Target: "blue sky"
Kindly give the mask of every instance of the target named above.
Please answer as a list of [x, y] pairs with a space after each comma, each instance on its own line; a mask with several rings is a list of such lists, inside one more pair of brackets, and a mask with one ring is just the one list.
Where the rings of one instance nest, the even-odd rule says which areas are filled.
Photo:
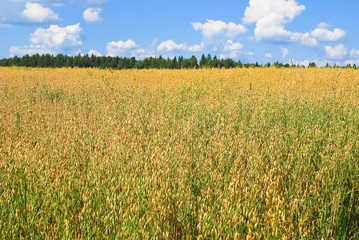
[[140, 58], [159, 55], [170, 57], [182, 55], [188, 57], [194, 55], [199, 57], [203, 54], [216, 55], [221, 58], [231, 58], [245, 62], [258, 62], [262, 64], [275, 61], [307, 65], [310, 62], [316, 62], [319, 66], [327, 63], [344, 65], [348, 64], [359, 63], [359, 31], [358, 18], [359, 1], [355, 0], [336, 1], [332, 0], [221, 0], [192, 1], [140, 0], [135, 1], [109, 0], [0, 0], [0, 58], [18, 55], [44, 53], [56, 54], [61, 53], [73, 55], [86, 54], [135, 57]]

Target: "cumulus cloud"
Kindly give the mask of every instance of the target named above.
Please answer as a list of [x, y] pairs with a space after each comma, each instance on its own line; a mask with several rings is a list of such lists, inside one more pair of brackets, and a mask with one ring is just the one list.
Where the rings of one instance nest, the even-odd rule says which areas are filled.
[[101, 11], [102, 13], [102, 9], [100, 8], [87, 8], [83, 13], [83, 17], [86, 22], [91, 23], [102, 23], [103, 21], [103, 20], [100, 16]]
[[225, 59], [229, 58], [233, 59], [237, 57], [237, 54], [235, 53], [220, 53], [219, 56], [220, 59]]
[[30, 44], [32, 45], [22, 47], [14, 46], [12, 46], [9, 50], [10, 56], [16, 56], [14, 55], [21, 56], [26, 55], [26, 54], [30, 55], [39, 54], [56, 54], [54, 53], [56, 52], [49, 48], [46, 48], [46, 46], [36, 45]]
[[101, 56], [103, 55], [99, 52], [95, 50], [91, 49], [88, 53], [89, 56], [93, 56], [91, 55], [97, 56]]
[[199, 46], [198, 44], [188, 46], [186, 47], [187, 51], [192, 52], [199, 52], [203, 51], [204, 46], [203, 46], [202, 42]]
[[199, 52], [203, 50], [203, 45], [190, 45], [182, 43], [180, 44], [175, 43], [172, 39], [170, 40], [168, 40], [161, 43], [157, 46], [157, 51], [162, 52], [168, 52], [177, 51], [181, 50], [191, 52]]
[[18, 24], [27, 24], [31, 23], [35, 24], [42, 23], [57, 22], [61, 21], [58, 15], [50, 8], [44, 6], [62, 6], [74, 4], [74, 0], [11, 0], [0, 0], [0, 24], [9, 24], [13, 25]]
[[24, 11], [22, 13], [23, 17], [27, 20], [31, 22], [38, 23], [50, 22], [59, 21], [61, 20], [56, 13], [53, 12], [50, 8], [46, 8], [41, 5], [42, 4], [34, 3], [28, 3], [30, 2], [26, 3]]
[[193, 29], [202, 33], [203, 39], [200, 45], [193, 45], [191, 50], [191, 47], [185, 48], [190, 51], [196, 52], [205, 51], [210, 52], [214, 52], [222, 58], [229, 58], [227, 57], [235, 58], [241, 53], [240, 49], [244, 46], [238, 42], [234, 42], [235, 37], [241, 34], [244, 34], [247, 30], [243, 25], [230, 22], [227, 23], [220, 20], [207, 19], [205, 23], [196, 22], [192, 24]]
[[138, 48], [132, 51], [132, 55], [139, 59], [142, 59], [151, 57], [155, 57], [156, 55], [154, 49], [151, 47], [147, 48]]
[[318, 28], [327, 28], [327, 29], [331, 27], [331, 25], [325, 22], [322, 22], [318, 24], [317, 27]]
[[184, 44], [177, 44], [172, 40], [169, 40], [162, 42], [157, 48], [158, 51], [165, 52], [170, 52], [176, 50], [183, 50], [185, 49]]
[[352, 49], [350, 53], [350, 57], [355, 59], [359, 59], [359, 50], [355, 49]]
[[330, 26], [329, 24], [322, 22], [311, 32], [304, 33], [296, 32], [292, 32], [286, 29], [285, 30], [285, 25], [291, 22], [305, 10], [305, 6], [297, 3], [296, 0], [250, 0], [248, 6], [245, 11], [245, 16], [243, 20], [246, 24], [255, 23], [256, 25], [254, 35], [257, 40], [261, 40], [285, 42], [291, 42], [298, 43], [305, 46], [314, 47], [319, 45], [317, 41], [324, 42], [333, 42], [341, 40], [345, 35], [345, 31], [336, 27], [333, 31], [329, 30]]
[[343, 44], [338, 44], [337, 46], [333, 47], [329, 46], [325, 46], [324, 48], [326, 53], [326, 56], [330, 59], [344, 59], [347, 55], [347, 50]]
[[330, 29], [330, 25], [325, 23], [321, 23], [310, 33], [291, 33], [290, 42], [294, 42], [307, 46], [311, 47], [318, 46], [318, 41], [321, 42], [335, 42], [340, 40], [344, 37], [346, 33], [342, 30], [338, 28], [336, 28], [332, 31], [328, 30], [329, 27]]
[[126, 56], [130, 55], [133, 56], [133, 53], [131, 53], [131, 50], [133, 50], [138, 47], [134, 41], [130, 39], [129, 38], [126, 42], [122, 41], [114, 42], [116, 41], [109, 42], [106, 47], [108, 56]]
[[290, 41], [293, 42], [299, 43], [303, 45], [313, 47], [318, 45], [318, 41], [315, 38], [311, 37], [309, 33], [300, 33], [296, 32], [291, 34]]
[[204, 37], [206, 38], [210, 38], [218, 36], [225, 36], [229, 38], [233, 38], [240, 34], [242, 34], [246, 32], [246, 28], [242, 25], [240, 24], [236, 24], [232, 22], [226, 23], [220, 20], [216, 21], [215, 20], [207, 19], [207, 22], [203, 23], [198, 22], [192, 23], [193, 28], [197, 31], [201, 31]]
[[22, 47], [14, 46], [9, 49], [11, 55], [19, 55], [39, 53], [40, 54], [45, 53], [49, 53], [53, 54], [61, 52], [66, 52], [82, 45], [82, 41], [81, 36], [82, 29], [79, 23], [78, 24], [66, 26], [67, 27], [60, 27], [57, 25], [50, 25], [50, 27], [46, 29], [40, 28], [36, 29], [35, 32], [30, 35], [30, 40], [31, 44], [27, 46]]
[[241, 43], [237, 42], [233, 42], [232, 40], [228, 40], [225, 45], [223, 50], [226, 51], [234, 51], [239, 50], [243, 48], [243, 45]]
[[311, 36], [315, 37], [318, 41], [329, 42], [333, 42], [341, 40], [346, 34], [344, 30], [337, 28], [336, 28], [332, 31], [331, 31], [327, 28], [330, 28], [330, 25], [325, 23], [321, 23], [317, 26], [318, 27], [311, 32]]
[[50, 28], [46, 29], [40, 28], [36, 29], [34, 33], [31, 34], [31, 42], [34, 44], [38, 44], [52, 48], [57, 48], [76, 47], [82, 45], [82, 40], [80, 34], [82, 30], [79, 23], [78, 24], [66, 26], [67, 27], [60, 27], [57, 25], [50, 25]]
[[237, 42], [233, 42], [233, 40], [228, 40], [225, 44], [223, 48], [224, 49], [219, 49], [220, 55], [219, 53], [220, 58], [234, 58], [238, 57], [239, 54], [241, 54], [241, 50], [243, 49], [243, 45], [241, 43]]
[[288, 49], [286, 48], [281, 47], [280, 50], [281, 48], [282, 58], [285, 58], [289, 53]]
[[272, 58], [273, 57], [271, 53], [265, 53], [265, 57], [270, 58]]
[[246, 23], [256, 23], [256, 27], [254, 31], [255, 36], [257, 40], [269, 40], [280, 41], [287, 40], [291, 37], [291, 32], [284, 29], [285, 24], [292, 22], [294, 18], [301, 14], [305, 9], [305, 5], [300, 5], [294, 0], [250, 0], [248, 6], [245, 11], [245, 16], [242, 20]]

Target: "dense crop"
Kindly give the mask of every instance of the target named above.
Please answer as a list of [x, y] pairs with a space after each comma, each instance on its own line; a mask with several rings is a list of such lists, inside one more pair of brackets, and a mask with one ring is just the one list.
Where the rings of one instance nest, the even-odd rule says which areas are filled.
[[140, 238], [183, 239], [227, 238], [232, 239], [359, 239], [359, 71], [352, 69], [276, 69], [140, 70], [113, 71], [105, 70], [0, 68], [0, 238], [97, 239], [136, 239]]

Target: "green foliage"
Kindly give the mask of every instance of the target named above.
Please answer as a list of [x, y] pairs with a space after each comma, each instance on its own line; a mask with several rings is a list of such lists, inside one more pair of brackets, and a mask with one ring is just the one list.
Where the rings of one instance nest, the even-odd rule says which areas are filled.
[[[60, 54], [53, 56], [49, 54], [40, 55], [38, 54], [31, 55], [33, 56], [25, 55], [20, 58], [16, 56], [7, 59], [5, 58], [0, 60], [0, 66], [13, 66], [36, 67], [44, 68], [49, 67], [55, 68], [68, 67], [90, 68], [115, 69], [182, 69], [205, 68], [224, 68], [228, 69], [245, 67], [249, 68], [268, 67], [273, 66], [279, 68], [287, 68], [291, 66], [287, 63], [283, 64], [275, 61], [272, 65], [268, 63], [262, 66], [258, 62], [242, 64], [240, 60], [236, 62], [232, 59], [218, 59], [217, 56], [212, 57], [209, 53], [206, 57], [203, 53], [198, 63], [197, 57], [193, 56], [190, 58], [184, 58], [183, 56], [165, 59], [161, 56], [157, 57], [151, 57], [140, 60], [134, 57], [128, 58], [129, 57], [93, 56], [84, 55], [70, 56]], [[352, 68], [356, 69], [356, 65], [347, 65], [346, 68]], [[309, 67], [317, 67], [314, 62], [309, 64]], [[292, 65], [292, 67], [302, 67], [298, 66]], [[326, 67], [331, 67], [328, 63]]]

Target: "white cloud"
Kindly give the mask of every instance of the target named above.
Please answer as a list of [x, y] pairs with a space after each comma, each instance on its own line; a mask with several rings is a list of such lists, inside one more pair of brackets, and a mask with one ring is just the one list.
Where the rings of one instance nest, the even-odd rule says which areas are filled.
[[220, 53], [219, 56], [220, 59], [225, 59], [229, 58], [233, 59], [237, 57], [238, 55], [237, 53], [231, 52], [229, 53]]
[[106, 47], [108, 56], [124, 56], [133, 55], [133, 53], [131, 53], [131, 50], [134, 50], [137, 46], [135, 42], [130, 39], [129, 38], [126, 42], [122, 41], [114, 42], [116, 41], [109, 42]]
[[309, 63], [312, 63], [308, 60], [304, 60], [302, 61], [295, 61], [294, 64], [296, 65], [308, 67], [309, 65]]
[[97, 56], [101, 56], [103, 55], [99, 52], [95, 50], [91, 49], [88, 53], [89, 56], [93, 56], [91, 55]]
[[268, 58], [272, 58], [273, 57], [271, 53], [265, 53], [265, 55], [264, 56]]
[[317, 67], [324, 67], [328, 64], [332, 66], [332, 65], [337, 64], [335, 65], [340, 65], [340, 62], [334, 62], [330, 60], [320, 60], [316, 59], [309, 61], [311, 60], [305, 59], [307, 60], [299, 61], [294, 61], [295, 66], [296, 65], [308, 67], [310, 63], [315, 63]]
[[286, 48], [281, 47], [280, 49], [281, 49], [282, 54], [282, 58], [285, 58], [289, 53], [288, 49]]
[[[156, 49], [159, 54], [160, 52], [162, 56], [170, 56], [169, 53], [174, 52], [200, 52], [207, 51], [216, 52], [219, 56], [223, 58], [227, 57], [236, 58], [240, 54], [243, 47], [241, 43], [230, 40], [225, 41], [222, 39], [216, 39], [213, 41], [202, 41], [201, 44], [190, 45], [185, 43], [176, 43], [174, 40], [170, 39], [159, 44]], [[151, 55], [155, 54], [152, 50]], [[152, 44], [151, 47], [155, 47]]]
[[183, 43], [179, 44], [175, 43], [172, 39], [163, 42], [158, 45], [157, 50], [157, 51], [164, 52], [169, 52], [181, 50], [185, 51], [194, 52], [199, 52], [203, 50], [203, 44], [199, 45], [188, 45]]
[[112, 41], [107, 44], [107, 56], [126, 56], [128, 57], [133, 56], [140, 59], [157, 56], [161, 55], [164, 57], [174, 57], [170, 52], [181, 52], [185, 51], [190, 52], [198, 52], [202, 51], [203, 47], [202, 45], [189, 45], [184, 43], [178, 44], [172, 40], [168, 40], [161, 43], [156, 47], [157, 39], [154, 40], [150, 46], [146, 47], [142, 47], [138, 46], [135, 42], [130, 39], [126, 41], [120, 41], [116, 42]]
[[247, 23], [251, 23], [256, 22], [265, 18], [272, 14], [277, 16], [277, 18], [282, 20], [284, 23], [292, 21], [295, 17], [299, 15], [305, 9], [305, 5], [300, 5], [294, 0], [249, 0], [249, 7], [246, 8], [245, 13], [245, 17], [242, 19]]
[[243, 48], [243, 45], [241, 43], [237, 42], [233, 42], [232, 40], [228, 40], [225, 45], [223, 50], [226, 51], [235, 51]]
[[338, 28], [336, 28], [332, 31], [328, 30], [329, 24], [324, 23], [320, 23], [311, 33], [302, 33], [294, 32], [296, 33], [291, 33], [290, 41], [298, 43], [302, 45], [311, 47], [318, 46], [318, 41], [323, 42], [333, 42], [338, 41], [344, 37], [346, 32]]
[[331, 26], [330, 25], [325, 23], [321, 23], [317, 26], [318, 27], [311, 32], [311, 36], [315, 37], [318, 41], [329, 42], [333, 42], [341, 40], [346, 34], [344, 30], [337, 28], [336, 28], [332, 31], [331, 31], [327, 29]]
[[295, 32], [297, 33], [292, 33], [290, 39], [291, 42], [296, 42], [306, 46], [311, 46], [309, 47], [317, 46], [318, 44], [317, 40], [315, 38], [311, 37], [309, 33], [301, 33]]
[[325, 22], [322, 22], [318, 24], [317, 27], [318, 28], [327, 28], [327, 29], [331, 27], [331, 25]]
[[325, 67], [328, 63], [331, 66], [337, 65], [338, 66], [342, 65], [341, 64], [341, 62], [337, 61], [333, 61], [325, 59], [324, 60], [320, 60], [314, 59], [315, 60], [311, 61], [315, 63], [317, 67]]
[[233, 40], [228, 40], [223, 47], [223, 48], [215, 50], [220, 52], [219, 56], [221, 57], [219, 58], [236, 58], [241, 52], [241, 48], [242, 50], [243, 46], [241, 43], [237, 42], [233, 42]]
[[231, 38], [233, 38], [240, 34], [242, 34], [246, 32], [246, 28], [242, 25], [240, 24], [236, 24], [232, 22], [226, 23], [220, 20], [216, 21], [215, 20], [207, 19], [207, 22], [203, 23], [198, 22], [192, 23], [193, 28], [197, 31], [201, 31], [204, 37], [206, 38], [210, 38], [214, 37], [219, 36], [223, 37], [224, 36]]
[[82, 41], [81, 36], [82, 29], [79, 23], [78, 24], [66, 26], [67, 27], [60, 27], [57, 25], [52, 25], [47, 29], [39, 28], [35, 30], [35, 32], [30, 35], [31, 44], [27, 46], [22, 47], [14, 46], [9, 49], [11, 55], [18, 55], [39, 53], [40, 54], [45, 53], [49, 53], [53, 54], [58, 53], [64, 53], [68, 51], [78, 47], [82, 45]]
[[50, 22], [59, 21], [61, 20], [56, 13], [53, 12], [50, 8], [46, 8], [41, 5], [42, 4], [35, 3], [31, 3], [27, 2], [25, 6], [25, 10], [22, 13], [25, 19], [31, 22], [37, 23]]
[[355, 49], [352, 49], [350, 53], [350, 57], [355, 59], [359, 59], [359, 50]]
[[[244, 55], [246, 54], [242, 52], [240, 51], [235, 51], [225, 52], [221, 51], [219, 54], [219, 58], [222, 59], [230, 58], [233, 59], [237, 58], [240, 55]], [[249, 57], [250, 56], [256, 55], [252, 52], [248, 52], [246, 53]]]
[[18, 25], [27, 25], [32, 24], [36, 25], [40, 23], [51, 23], [60, 22], [62, 19], [50, 8], [44, 6], [50, 6], [68, 5], [74, 2], [71, 0], [59, 0], [55, 1], [45, 0], [0, 0], [0, 24], [6, 24], [7, 27]]
[[151, 57], [155, 57], [156, 55], [154, 49], [150, 47], [151, 48], [142, 48], [134, 49], [132, 52], [131, 50], [132, 56], [134, 56], [138, 59], [142, 59]]
[[171, 52], [175, 50], [184, 50], [185, 48], [184, 44], [177, 44], [172, 40], [169, 40], [162, 42], [157, 48], [158, 51], [165, 52]]
[[347, 50], [344, 46], [343, 44], [338, 44], [337, 46], [333, 47], [329, 46], [325, 46], [324, 48], [326, 52], [326, 56], [330, 59], [344, 59], [347, 55]]
[[249, 56], [255, 56], [256, 54], [252, 52], [247, 52], [243, 50], [239, 51], [234, 51], [228, 52], [220, 51], [219, 56], [220, 59], [224, 59], [228, 58], [235, 59], [240, 56], [245, 57], [243, 58], [247, 58]]
[[186, 47], [187, 51], [192, 52], [199, 52], [203, 51], [204, 46], [202, 42], [200, 45], [191, 45]]
[[284, 29], [285, 24], [292, 22], [294, 18], [301, 14], [301, 12], [305, 10], [305, 5], [300, 5], [294, 0], [249, 0], [249, 7], [246, 8], [245, 12], [245, 16], [242, 20], [246, 23], [256, 23], [256, 27], [254, 33], [257, 40], [265, 40], [280, 41], [287, 40], [291, 37], [291, 32]]
[[158, 42], [158, 38], [154, 38], [156, 39], [153, 39], [150, 46], [146, 47], [139, 47], [132, 50], [131, 51], [132, 56], [136, 57], [138, 59], [142, 59], [152, 57], [157, 57], [155, 49]]
[[359, 66], [359, 60], [348, 60], [346, 61], [345, 61], [343, 65], [345, 66], [348, 65], [354, 66], [352, 65], [356, 64], [354, 65]]
[[234, 38], [241, 34], [244, 34], [247, 30], [243, 25], [230, 22], [227, 23], [220, 20], [216, 20], [208, 19], [203, 23], [198, 22], [192, 23], [193, 30], [200, 31], [203, 37], [201, 44], [192, 46], [184, 45], [185, 50], [192, 52], [210, 52], [218, 54], [222, 58], [236, 58], [240, 54], [245, 52], [240, 50], [244, 47], [240, 42], [234, 42]]
[[82, 42], [80, 34], [82, 30], [79, 23], [78, 24], [66, 26], [67, 27], [60, 27], [57, 25], [50, 25], [50, 28], [46, 29], [40, 28], [36, 29], [34, 33], [31, 34], [31, 41], [33, 44], [37, 44], [50, 47], [51, 48], [59, 48], [70, 47], [81, 46]]
[[298, 43], [302, 45], [311, 47], [318, 46], [318, 41], [329, 41], [333, 42], [341, 39], [345, 36], [345, 32], [337, 27], [333, 31], [327, 30], [330, 26], [329, 24], [322, 22], [310, 33], [306, 33], [292, 32], [285, 29], [285, 25], [291, 22], [305, 10], [305, 6], [297, 3], [296, 0], [250, 0], [248, 6], [245, 11], [245, 16], [242, 20], [246, 23], [256, 23], [256, 27], [254, 31], [255, 38], [258, 40], [293, 42]]
[[39, 54], [55, 54], [55, 52], [51, 49], [44, 46], [38, 45], [32, 45], [21, 47], [14, 46], [9, 49], [10, 56], [16, 56], [14, 55], [21, 56], [26, 55], [26, 54], [30, 55]]
[[102, 23], [103, 21], [103, 20], [100, 16], [101, 11], [102, 13], [102, 9], [100, 8], [87, 8], [83, 13], [83, 17], [86, 22], [91, 23]]
[[[280, 20], [278, 19], [267, 19], [269, 20], [259, 21], [257, 22], [256, 27], [254, 31], [255, 36], [257, 40], [264, 40], [281, 41], [285, 41], [289, 38], [291, 34], [289, 31], [285, 30], [283, 25], [279, 24], [268, 24], [268, 22], [274, 22]], [[273, 16], [271, 17], [275, 17], [277, 16]]]

